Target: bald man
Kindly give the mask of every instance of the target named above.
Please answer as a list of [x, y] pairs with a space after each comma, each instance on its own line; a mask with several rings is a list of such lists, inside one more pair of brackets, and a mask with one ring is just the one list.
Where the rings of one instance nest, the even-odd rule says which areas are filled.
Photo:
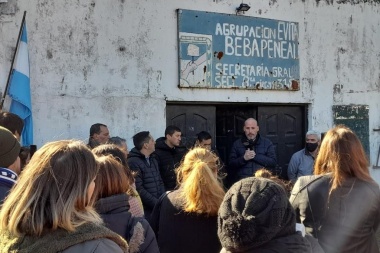
[[231, 150], [229, 162], [229, 173], [231, 184], [244, 178], [253, 176], [258, 169], [265, 168], [270, 170], [275, 168], [277, 162], [275, 148], [272, 142], [267, 138], [260, 136], [258, 122], [253, 118], [248, 118], [245, 122], [243, 129], [244, 133], [243, 137], [235, 141]]

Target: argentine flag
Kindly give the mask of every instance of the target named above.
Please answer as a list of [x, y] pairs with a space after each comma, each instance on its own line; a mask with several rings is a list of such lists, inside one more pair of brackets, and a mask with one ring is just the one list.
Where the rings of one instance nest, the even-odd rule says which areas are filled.
[[12, 99], [10, 109], [9, 111], [21, 117], [24, 121], [24, 128], [21, 135], [22, 139], [22, 146], [28, 146], [33, 144], [33, 124], [32, 117], [31, 94], [30, 89], [29, 66], [29, 60], [27, 40], [27, 36], [26, 23], [24, 22], [22, 26], [22, 32], [18, 45], [9, 85], [8, 94]]

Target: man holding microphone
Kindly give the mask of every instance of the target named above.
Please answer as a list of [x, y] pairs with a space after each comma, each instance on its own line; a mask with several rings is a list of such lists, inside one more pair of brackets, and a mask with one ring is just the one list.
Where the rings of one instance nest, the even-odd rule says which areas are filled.
[[231, 185], [241, 179], [253, 176], [258, 169], [265, 168], [270, 170], [275, 168], [277, 162], [275, 148], [272, 142], [267, 138], [260, 136], [258, 122], [253, 118], [248, 118], [245, 122], [243, 129], [244, 133], [243, 137], [235, 141], [231, 149], [229, 167], [229, 176]]

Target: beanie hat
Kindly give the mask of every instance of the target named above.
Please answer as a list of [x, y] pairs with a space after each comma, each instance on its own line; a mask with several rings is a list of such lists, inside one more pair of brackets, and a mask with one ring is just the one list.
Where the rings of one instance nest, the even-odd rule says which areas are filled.
[[6, 168], [15, 162], [20, 152], [20, 148], [21, 148], [19, 143], [15, 136], [7, 129], [3, 127], [0, 126], [0, 167]]
[[295, 233], [295, 213], [289, 201], [285, 190], [279, 185], [270, 179], [250, 177], [237, 182], [229, 190], [226, 194], [219, 210], [218, 219], [218, 236], [223, 247], [230, 252], [243, 252], [260, 246], [275, 238], [289, 235]]

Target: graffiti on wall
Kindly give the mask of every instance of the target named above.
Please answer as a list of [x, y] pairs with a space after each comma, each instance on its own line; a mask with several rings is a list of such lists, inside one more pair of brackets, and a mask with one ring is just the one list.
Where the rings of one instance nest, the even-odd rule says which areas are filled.
[[178, 9], [179, 72], [179, 86], [193, 88], [231, 88], [277, 90], [299, 90], [299, 66], [298, 43], [299, 36], [298, 23], [293, 22], [225, 14]]

